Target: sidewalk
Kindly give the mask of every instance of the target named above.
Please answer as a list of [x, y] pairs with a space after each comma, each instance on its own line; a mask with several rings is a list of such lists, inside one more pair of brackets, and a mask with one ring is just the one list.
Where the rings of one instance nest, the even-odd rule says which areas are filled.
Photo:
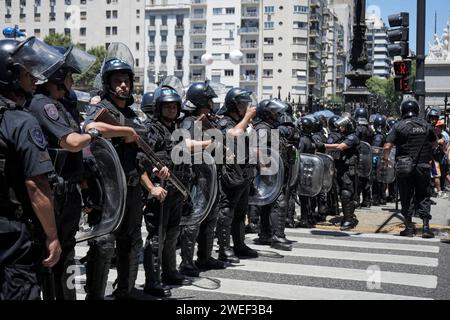
[[[396, 211], [395, 204], [390, 203], [385, 206], [373, 206], [369, 209], [358, 209], [356, 213], [359, 223], [357, 227], [350, 231], [360, 233], [376, 233], [393, 234], [397, 234], [404, 229], [403, 221], [401, 220], [400, 203], [398, 213], [386, 225], [385, 223]], [[433, 218], [432, 219], [430, 225], [438, 238], [450, 239], [450, 201], [448, 197], [442, 199], [432, 198], [437, 204], [432, 206], [431, 214]], [[339, 230], [342, 215], [339, 217], [328, 217], [327, 222], [315, 225], [317, 229], [335, 230]], [[416, 223], [416, 228], [420, 236], [422, 226], [422, 220], [419, 218], [413, 218], [413, 222]]]

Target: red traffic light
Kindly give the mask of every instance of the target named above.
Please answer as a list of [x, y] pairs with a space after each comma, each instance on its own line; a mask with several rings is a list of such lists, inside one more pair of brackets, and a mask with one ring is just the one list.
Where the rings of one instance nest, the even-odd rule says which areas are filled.
[[411, 71], [411, 60], [404, 60], [402, 61], [395, 61], [394, 64], [394, 69], [395, 75], [399, 76], [410, 75]]

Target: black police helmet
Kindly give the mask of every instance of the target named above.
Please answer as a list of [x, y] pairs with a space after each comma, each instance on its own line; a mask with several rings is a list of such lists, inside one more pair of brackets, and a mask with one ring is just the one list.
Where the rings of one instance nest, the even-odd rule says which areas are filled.
[[387, 122], [385, 117], [381, 115], [376, 115], [373, 121], [373, 125], [376, 130], [384, 130], [386, 127]]
[[125, 73], [129, 75], [130, 81], [130, 89], [128, 97], [118, 97], [125, 99], [130, 99], [133, 91], [134, 83], [134, 72], [132, 66], [125, 62], [119, 59], [112, 59], [105, 62], [102, 69], [102, 74], [103, 92], [106, 93], [108, 92], [114, 95], [117, 95], [112, 89], [109, 84], [110, 76], [114, 73]]
[[342, 117], [336, 121], [336, 126], [338, 126], [340, 128], [344, 128], [344, 129], [347, 134], [352, 133], [354, 133], [356, 130], [357, 124], [355, 120], [351, 117]]
[[391, 130], [398, 121], [395, 119], [389, 119], [387, 122], [387, 129], [390, 130]]
[[197, 82], [192, 84], [189, 88], [186, 94], [186, 101], [183, 105], [183, 110], [186, 111], [192, 112], [200, 108], [205, 107], [209, 107], [209, 100], [213, 99], [218, 97], [213, 89], [207, 81], [205, 82]]
[[419, 104], [414, 100], [406, 100], [401, 103], [400, 110], [403, 119], [404, 118], [408, 118], [412, 117], [417, 116], [419, 115], [420, 109]]
[[339, 116], [335, 115], [328, 119], [328, 126], [330, 130], [337, 130], [338, 128], [337, 124], [336, 126], [336, 121], [341, 118]]
[[441, 114], [440, 110], [432, 109], [430, 109], [427, 114], [427, 121], [430, 122], [433, 120], [439, 120]]
[[241, 103], [248, 103], [252, 102], [251, 94], [253, 93], [240, 88], [233, 88], [226, 95], [224, 104], [221, 109], [216, 113], [219, 115], [223, 115], [228, 113], [237, 111], [237, 105]]
[[3, 87], [9, 87], [14, 84], [18, 79], [20, 70], [15, 66], [13, 61], [11, 55], [19, 44], [20, 42], [16, 40], [10, 39], [4, 39], [0, 41], [0, 85]]
[[362, 118], [368, 120], [369, 120], [369, 117], [368, 110], [364, 108], [357, 108], [355, 111], [354, 115], [354, 119], [358, 120], [358, 119]]
[[177, 92], [177, 91], [169, 87], [160, 87], [162, 88], [157, 88], [154, 94], [154, 102], [155, 106], [154, 110], [154, 114], [158, 119], [161, 115], [161, 111], [164, 103], [176, 102], [178, 111], [177, 115], [177, 119], [180, 115], [181, 111], [181, 102], [182, 104], [181, 98]]
[[154, 96], [154, 92], [145, 92], [142, 98], [141, 105], [141, 109], [143, 112], [153, 114], [154, 112], [155, 105]]
[[268, 100], [263, 100], [259, 103], [258, 104], [256, 109], [257, 117], [262, 120], [273, 120], [273, 118], [279, 118], [279, 116], [285, 113], [287, 108], [287, 105], [281, 101], [277, 99], [266, 99]]
[[300, 124], [302, 132], [307, 134], [311, 134], [314, 132], [315, 126], [315, 122], [314, 118], [310, 117], [302, 117], [300, 120]]

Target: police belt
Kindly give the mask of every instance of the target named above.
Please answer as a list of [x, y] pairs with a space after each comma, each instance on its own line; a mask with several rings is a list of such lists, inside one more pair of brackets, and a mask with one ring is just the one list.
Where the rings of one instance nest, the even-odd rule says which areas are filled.
[[58, 196], [62, 196], [68, 193], [71, 193], [76, 192], [78, 184], [81, 180], [82, 179], [78, 176], [76, 177], [72, 177], [66, 180], [65, 180], [61, 177], [55, 174], [50, 176], [49, 177], [49, 181], [53, 189], [54, 194]]

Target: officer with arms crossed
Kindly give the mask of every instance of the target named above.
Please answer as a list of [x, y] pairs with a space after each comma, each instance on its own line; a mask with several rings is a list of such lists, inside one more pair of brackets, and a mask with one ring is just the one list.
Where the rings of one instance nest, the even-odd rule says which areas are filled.
[[[0, 40], [0, 300], [40, 300], [40, 290], [37, 278], [37, 273], [42, 263], [44, 267], [51, 268], [58, 262], [61, 252], [61, 248], [57, 234], [51, 190], [46, 175], [54, 171], [47, 149], [47, 143], [36, 119], [23, 110], [23, 106], [32, 96], [37, 76], [41, 77], [43, 72], [55, 65], [62, 56], [40, 41], [33, 37], [22, 43], [14, 40]], [[42, 261], [44, 254], [44, 245], [46, 250], [46, 259]]]
[[430, 163], [433, 159], [432, 154], [432, 150], [437, 147], [437, 137], [433, 127], [424, 120], [418, 117], [420, 108], [416, 100], [406, 100], [401, 104], [400, 108], [402, 120], [395, 124], [388, 136], [384, 148], [384, 160], [386, 164], [391, 150], [396, 145], [397, 177], [402, 209], [402, 214], [405, 218], [405, 230], [400, 233], [401, 236], [412, 237], [415, 233], [415, 229], [411, 219], [415, 210], [423, 221], [423, 238], [433, 238], [434, 234], [429, 227], [429, 222], [432, 218], [430, 213], [431, 209], [430, 188], [429, 188], [431, 169]]

